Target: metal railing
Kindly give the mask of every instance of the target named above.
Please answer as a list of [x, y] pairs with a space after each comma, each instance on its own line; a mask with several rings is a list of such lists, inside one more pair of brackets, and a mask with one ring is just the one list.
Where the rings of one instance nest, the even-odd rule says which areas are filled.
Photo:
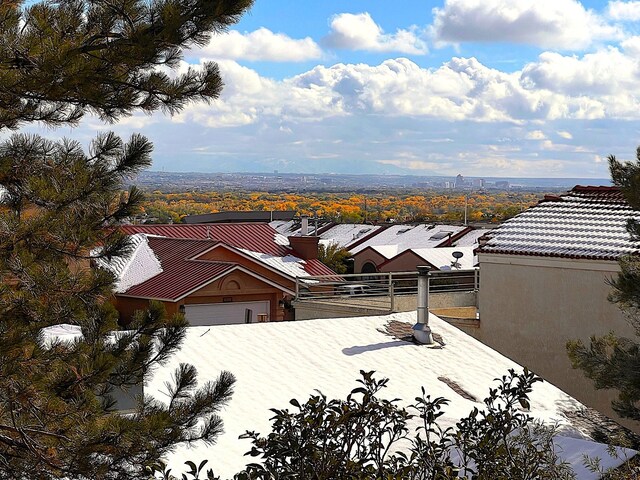
[[[351, 302], [363, 305], [369, 304], [374, 307], [389, 306], [393, 312], [396, 297], [406, 295], [417, 295], [418, 272], [391, 272], [385, 273], [354, 274], [335, 276], [319, 276], [297, 277], [296, 282], [296, 301], [310, 301], [343, 302], [347, 299]], [[429, 273], [429, 294], [452, 292], [477, 292], [479, 287], [479, 268], [465, 270], [452, 270], [446, 271], [434, 270]]]

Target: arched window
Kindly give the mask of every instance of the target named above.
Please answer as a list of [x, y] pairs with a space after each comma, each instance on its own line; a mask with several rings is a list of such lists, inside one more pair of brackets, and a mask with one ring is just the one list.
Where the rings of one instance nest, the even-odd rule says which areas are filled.
[[363, 264], [362, 268], [361, 273], [375, 273], [377, 272], [377, 268], [375, 264], [369, 261], [368, 261]]

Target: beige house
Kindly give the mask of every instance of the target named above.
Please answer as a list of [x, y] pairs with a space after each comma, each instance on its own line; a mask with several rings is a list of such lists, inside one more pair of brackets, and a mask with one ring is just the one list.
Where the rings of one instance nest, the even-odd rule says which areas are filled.
[[[614, 391], [596, 391], [580, 370], [573, 370], [566, 352], [566, 342], [577, 338], [587, 342], [592, 335], [603, 335], [611, 331], [619, 335], [633, 337], [634, 332], [618, 308], [607, 300], [610, 288], [606, 281], [615, 276], [619, 270], [617, 259], [622, 255], [640, 251], [640, 245], [632, 243], [625, 228], [627, 219], [633, 215], [640, 216], [629, 207], [620, 191], [614, 187], [577, 187], [561, 197], [548, 196], [536, 206], [509, 220], [485, 237], [478, 252], [481, 278], [479, 296], [480, 338], [484, 343], [526, 366], [582, 402], [618, 420], [609, 403], [616, 396]], [[624, 421], [626, 425], [640, 432], [640, 423]]]

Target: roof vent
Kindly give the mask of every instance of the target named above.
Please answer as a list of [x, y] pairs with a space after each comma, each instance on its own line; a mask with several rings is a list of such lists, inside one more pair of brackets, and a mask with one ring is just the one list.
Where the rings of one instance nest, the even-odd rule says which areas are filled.
[[396, 232], [396, 235], [399, 235], [407, 232], [411, 230], [411, 228], [405, 228], [407, 229], [402, 229]]

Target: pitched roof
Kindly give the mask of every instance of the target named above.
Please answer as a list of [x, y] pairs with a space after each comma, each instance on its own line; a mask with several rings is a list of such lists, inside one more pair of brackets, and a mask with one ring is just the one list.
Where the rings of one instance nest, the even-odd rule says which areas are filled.
[[[237, 379], [232, 399], [220, 414], [224, 422], [224, 432], [212, 447], [200, 443], [190, 447], [180, 447], [168, 457], [170, 467], [179, 472], [186, 460], [210, 459], [210, 467], [223, 478], [230, 478], [254, 458], [243, 456], [250, 448], [250, 441], [237, 438], [247, 430], [255, 430], [266, 436], [270, 431], [271, 408], [288, 408], [290, 399], [295, 398], [303, 402], [317, 389], [330, 398], [344, 398], [354, 387], [361, 371], [375, 370], [378, 378], [390, 378], [389, 387], [380, 393], [386, 398], [400, 398], [402, 407], [412, 404], [422, 385], [432, 397], [442, 396], [452, 401], [444, 410], [440, 425], [454, 427], [456, 421], [470, 413], [474, 407], [484, 408], [483, 400], [495, 381], [511, 368], [522, 371], [519, 365], [431, 314], [429, 318], [433, 332], [439, 334], [444, 344], [443, 348], [430, 348], [394, 338], [395, 327], [404, 326], [410, 331], [416, 320], [415, 311], [384, 316], [220, 326], [210, 330], [206, 327], [190, 327], [179, 351], [171, 357], [168, 364], [155, 370], [145, 380], [145, 394], [161, 402], [166, 402], [166, 383], [179, 363], [190, 363], [198, 370], [200, 384], [216, 378], [222, 370], [229, 370]], [[582, 411], [584, 406], [549, 382], [536, 383], [531, 394], [531, 415], [549, 424], [558, 422], [561, 432], [560, 456], [583, 468], [579, 479], [596, 479], [597, 475], [586, 471], [580, 453], [584, 451], [600, 456], [606, 466], [620, 465], [625, 458], [613, 459], [606, 454], [606, 446], [592, 442], [587, 433], [573, 423], [564, 412]]]
[[404, 251], [380, 265], [380, 268], [400, 257], [410, 252], [416, 255], [439, 270], [450, 270], [452, 262], [455, 258], [451, 255], [456, 251], [464, 254], [458, 261], [460, 268], [464, 270], [473, 268], [477, 263], [477, 257], [474, 256], [473, 247], [441, 247], [439, 248], [430, 248], [410, 249]]
[[284, 256], [290, 253], [287, 239], [274, 230], [268, 223], [235, 223], [233, 224], [208, 224], [186, 225], [182, 224], [168, 225], [125, 225], [120, 228], [127, 234], [143, 233], [173, 238], [203, 239], [223, 242], [234, 247], [267, 254]]
[[335, 224], [319, 233], [321, 243], [328, 244], [336, 244], [343, 248], [347, 247], [351, 244], [370, 235], [384, 227], [364, 224]]
[[418, 224], [420, 225], [394, 225], [387, 228], [376, 231], [374, 235], [370, 237], [365, 241], [360, 243], [355, 243], [348, 246], [349, 251], [354, 255], [370, 246], [396, 246], [394, 255], [410, 248], [428, 248], [435, 247], [447, 243], [450, 237], [452, 238], [471, 228], [462, 226], [448, 225]]
[[175, 301], [192, 291], [203, 286], [238, 266], [234, 263], [192, 260], [192, 258], [217, 245], [219, 242], [207, 240], [179, 239], [159, 237], [148, 237], [148, 243], [160, 260], [163, 271], [121, 293], [127, 296], [161, 299]]
[[591, 186], [576, 186], [566, 194], [559, 196], [547, 196], [535, 206], [508, 220], [486, 235], [487, 242], [479, 248], [480, 253], [492, 253], [558, 257], [577, 259], [617, 260], [622, 255], [640, 251], [640, 243], [632, 241], [626, 229], [627, 220], [632, 217], [640, 220], [640, 212], [634, 211], [626, 201], [622, 193], [617, 187]]

